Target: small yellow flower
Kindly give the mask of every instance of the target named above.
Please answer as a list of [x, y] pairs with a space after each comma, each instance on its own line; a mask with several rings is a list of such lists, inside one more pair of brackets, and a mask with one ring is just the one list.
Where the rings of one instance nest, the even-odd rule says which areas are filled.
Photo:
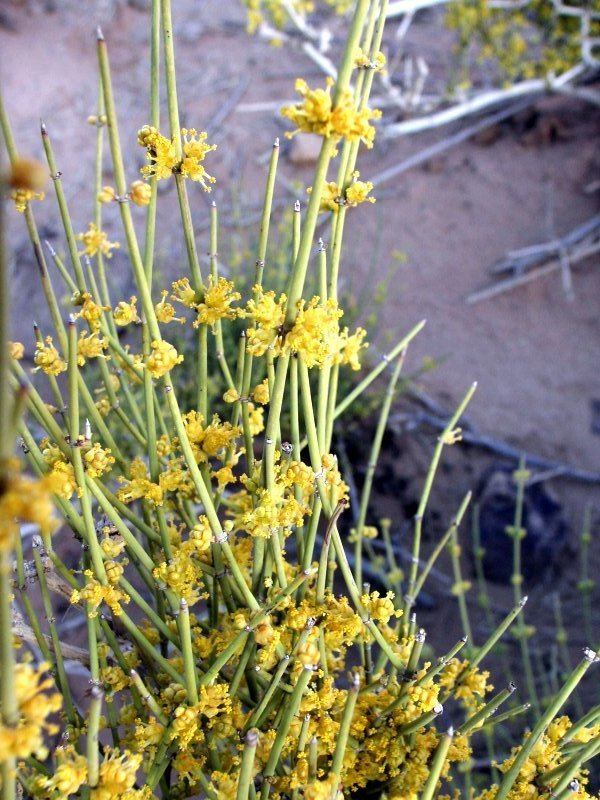
[[46, 183], [48, 174], [46, 169], [37, 161], [29, 159], [17, 158], [11, 165], [7, 180], [8, 185], [12, 190], [11, 196], [18, 212], [24, 213], [30, 200], [43, 200], [45, 196], [43, 189]]
[[45, 340], [36, 342], [36, 351], [34, 357], [34, 363], [37, 365], [35, 371], [41, 370], [47, 374], [52, 376], [56, 376], [67, 369], [67, 364], [61, 357], [54, 345], [51, 336], [47, 336]]
[[359, 172], [354, 172], [353, 180], [346, 190], [345, 195], [346, 202], [348, 206], [353, 207], [365, 202], [374, 203], [376, 202], [376, 198], [368, 196], [373, 188], [373, 183], [358, 180]]
[[440, 438], [443, 443], [447, 445], [452, 445], [462, 440], [462, 429], [458, 427], [446, 433], [442, 436]]
[[370, 122], [381, 117], [381, 112], [367, 108], [357, 108], [351, 90], [345, 90], [338, 99], [335, 107], [331, 96], [332, 80], [328, 79], [326, 89], [310, 89], [303, 79], [297, 79], [295, 89], [301, 96], [301, 102], [283, 107], [280, 113], [296, 125], [296, 131], [286, 134], [288, 138], [298, 131], [313, 133], [336, 140], [343, 137], [350, 141], [362, 141], [369, 149], [374, 145], [375, 129]]
[[88, 224], [88, 230], [79, 234], [77, 238], [84, 243], [84, 253], [89, 256], [92, 257], [99, 253], [108, 258], [112, 258], [112, 250], [120, 248], [119, 243], [109, 241], [106, 233], [98, 228], [94, 222]]
[[122, 614], [121, 603], [128, 603], [130, 598], [126, 593], [114, 586], [101, 584], [93, 575], [92, 570], [86, 570], [84, 573], [87, 579], [85, 586], [79, 590], [74, 590], [71, 595], [70, 600], [71, 604], [75, 604], [84, 603], [89, 605], [88, 617], [91, 619], [96, 617], [98, 613], [98, 608], [104, 603], [109, 606], [112, 612], [117, 616]]
[[174, 321], [184, 324], [186, 321], [185, 317], [175, 317], [175, 309], [173, 305], [165, 300], [168, 294], [167, 290], [163, 290], [161, 294], [162, 298], [159, 302], [155, 304], [155, 311], [157, 319], [160, 323], [167, 324]]
[[364, 342], [366, 335], [366, 331], [359, 327], [354, 334], [349, 335], [347, 328], [342, 331], [339, 338], [339, 349], [334, 359], [336, 363], [343, 365], [349, 365], [352, 370], [356, 371], [360, 369], [360, 363], [359, 358], [360, 352], [368, 347], [368, 343]]
[[55, 751], [57, 762], [57, 766], [52, 776], [47, 778], [43, 782], [43, 787], [51, 792], [53, 797], [55, 792], [61, 797], [66, 797], [77, 792], [87, 779], [87, 760], [85, 756], [77, 754], [73, 746], [59, 746]]
[[378, 51], [372, 60], [367, 53], [361, 49], [363, 48], [357, 47], [354, 63], [355, 67], [359, 69], [370, 69], [377, 72], [382, 72], [385, 70], [386, 58], [384, 54], [380, 51]]
[[207, 153], [216, 149], [217, 145], [211, 145], [206, 143], [207, 133], [203, 132], [198, 133], [195, 129], [182, 129], [182, 135], [184, 140], [183, 147], [184, 158], [183, 158], [180, 169], [182, 175], [201, 184], [205, 191], [210, 191], [209, 183], [214, 183], [216, 179], [207, 173], [202, 163]]
[[232, 403], [237, 402], [240, 398], [239, 394], [235, 388], [227, 389], [223, 395], [223, 401], [227, 403]]
[[3, 478], [4, 482], [3, 490], [0, 496], [0, 550], [7, 550], [12, 547], [14, 537], [19, 530], [18, 522], [31, 522], [40, 526], [41, 530], [46, 533], [51, 533], [54, 529], [56, 524], [53, 512], [54, 510], [51, 495], [57, 489], [53, 477], [49, 475], [39, 480], [34, 480], [19, 474], [18, 467], [11, 463]]
[[18, 718], [16, 725], [0, 723], [0, 750], [5, 758], [25, 759], [32, 755], [44, 760], [47, 756], [48, 750], [44, 740], [46, 735], [52, 736], [58, 732], [58, 726], [51, 721], [53, 715], [61, 709], [62, 703], [61, 695], [53, 690], [55, 686], [54, 680], [46, 674], [50, 666], [43, 662], [37, 666], [26, 663], [16, 664], [14, 670], [14, 698], [16, 702]]
[[257, 404], [262, 405], [266, 405], [269, 401], [269, 386], [268, 379], [264, 379], [261, 383], [256, 386], [252, 394], [252, 398]]
[[147, 183], [140, 180], [136, 180], [130, 185], [129, 192], [129, 197], [134, 204], [141, 207], [149, 205], [151, 199], [152, 191], [151, 186]]
[[110, 470], [115, 461], [109, 449], [103, 449], [99, 443], [95, 443], [83, 454], [83, 463], [88, 475], [93, 478], [97, 478]]
[[16, 210], [20, 213], [24, 213], [26, 210], [29, 203], [33, 200], [41, 201], [45, 199], [45, 192], [37, 192], [27, 189], [14, 189], [11, 194], [11, 197], [15, 205]]
[[102, 306], [97, 304], [89, 293], [84, 293], [81, 297], [82, 305], [81, 309], [74, 317], [85, 319], [92, 331], [96, 332], [100, 330], [103, 311], [110, 311], [110, 306]]
[[158, 180], [167, 179], [174, 173], [178, 173], [202, 185], [205, 191], [210, 191], [209, 183], [214, 183], [215, 179], [207, 173], [202, 163], [207, 153], [215, 149], [217, 145], [210, 145], [206, 143], [207, 133], [203, 132], [198, 133], [195, 129], [182, 129], [182, 158], [179, 157], [175, 143], [162, 135], [157, 129], [150, 126], [144, 126], [138, 133], [138, 143], [146, 149], [149, 163], [142, 168], [142, 174], [146, 176], [155, 176]]
[[100, 191], [97, 196], [98, 201], [104, 204], [109, 203], [115, 200], [117, 196], [114, 188], [110, 186], [104, 186]]
[[99, 782], [97, 787], [91, 790], [91, 800], [115, 800], [115, 798], [124, 798], [136, 800], [136, 795], [132, 793], [136, 780], [137, 772], [142, 762], [143, 757], [141, 753], [134, 754], [127, 750], [120, 752], [116, 749], [107, 748], [99, 770]]
[[24, 345], [20, 342], [12, 342], [12, 341], [8, 343], [9, 347], [9, 354], [11, 359], [17, 360], [21, 360], [24, 355]]
[[179, 354], [173, 345], [163, 340], [158, 341], [156, 340], [151, 343], [152, 352], [146, 359], [145, 365], [154, 378], [159, 378], [165, 375], [176, 365], [180, 363], [184, 360], [184, 356]]
[[221, 277], [215, 281], [212, 276], [209, 279], [209, 284], [204, 294], [203, 302], [199, 303], [196, 308], [198, 313], [197, 319], [193, 323], [195, 328], [202, 324], [213, 325], [218, 319], [231, 319], [236, 317], [237, 313], [236, 309], [231, 308], [232, 304], [241, 298], [240, 292], [235, 292], [233, 282]]
[[96, 332], [88, 334], [84, 331], [81, 331], [77, 345], [78, 358], [77, 359], [79, 366], [84, 366], [87, 359], [102, 357], [106, 358], [103, 351], [108, 348], [108, 344], [107, 340]]
[[124, 301], [120, 301], [115, 308], [113, 312], [113, 317], [117, 325], [122, 326], [126, 326], [133, 322], [140, 322], [136, 307], [137, 301], [137, 296], [132, 296], [129, 302]]
[[139, 144], [146, 149], [147, 153], [148, 164], [142, 168], [142, 174], [146, 176], [154, 176], [159, 180], [165, 179], [170, 177], [178, 163], [177, 151], [173, 143], [168, 139], [160, 134], [156, 128], [146, 125], [138, 133], [137, 139]]
[[253, 403], [248, 403], [247, 405], [248, 411], [250, 432], [252, 436], [256, 436], [264, 430], [264, 411], [262, 407], [255, 407]]
[[172, 294], [171, 299], [184, 305], [187, 307], [192, 308], [196, 305], [196, 294], [194, 290], [191, 286], [188, 278], [182, 278], [172, 283]]

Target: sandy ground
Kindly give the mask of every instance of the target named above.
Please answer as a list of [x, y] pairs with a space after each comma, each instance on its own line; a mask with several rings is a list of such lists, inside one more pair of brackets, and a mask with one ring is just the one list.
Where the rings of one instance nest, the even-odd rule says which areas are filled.
[[[575, 301], [566, 299], [558, 273], [494, 300], [468, 307], [464, 296], [488, 282], [487, 268], [507, 250], [547, 239], [549, 202], [555, 232], [560, 235], [598, 211], [597, 195], [584, 194], [583, 187], [595, 176], [599, 111], [564, 102], [547, 104], [546, 113], [559, 117], [565, 134], [555, 142], [529, 145], [509, 126], [490, 147], [469, 142], [424, 168], [411, 171], [386, 187], [387, 196], [376, 204], [351, 212], [343, 269], [355, 287], [374, 285], [394, 269], [379, 316], [379, 340], [397, 338], [422, 317], [429, 321], [411, 352], [410, 367], [416, 368], [425, 355], [440, 361], [438, 368], [426, 376], [424, 388], [449, 409], [475, 378], [480, 383], [469, 413], [477, 428], [527, 450], [589, 469], [599, 469], [598, 438], [591, 433], [591, 401], [600, 397], [598, 372], [600, 272], [592, 259], [575, 273]], [[184, 0], [175, 4], [175, 31], [183, 123], [208, 128], [220, 144], [211, 165], [218, 181], [215, 197], [223, 208], [231, 206], [230, 188], [243, 196], [242, 207], [259, 203], [265, 174], [264, 158], [274, 137], [282, 133], [281, 122], [271, 114], [230, 113], [222, 129], [212, 130], [213, 117], [249, 76], [243, 102], [291, 97], [294, 75], [315, 72], [296, 51], [285, 54], [243, 34], [243, 15], [234, 0], [198, 4]], [[78, 229], [83, 230], [90, 218], [94, 129], [84, 122], [94, 108], [97, 89], [94, 38], [95, 17], [71, 10], [42, 15], [24, 7], [7, 6], [14, 30], [0, 30], [0, 50], [5, 98], [22, 151], [39, 155], [38, 119], [43, 117], [53, 140]], [[127, 6], [112, 17], [101, 13], [112, 62], [123, 141], [132, 143], [127, 149], [129, 176], [133, 178], [143, 156], [134, 143], [136, 130], [147, 121], [147, 24], [145, 15]], [[16, 249], [14, 309], [15, 334], [28, 339], [29, 318], [44, 313], [32, 281], [33, 267], [20, 218], [11, 220], [11, 236]], [[373, 175], [447, 132], [420, 138], [405, 138], [363, 154], [360, 163], [364, 177]], [[163, 227], [162, 265], [166, 276], [182, 274], [180, 231], [176, 222]], [[62, 245], [54, 211], [44, 202], [38, 212], [55, 244]], [[206, 197], [193, 187], [193, 213], [199, 230], [206, 224]], [[298, 170], [284, 157], [280, 174], [289, 179], [310, 180], [310, 168]], [[428, 39], [435, 17], [417, 26], [413, 48]], [[112, 264], [114, 281], [128, 291], [118, 254]], [[107, 212], [107, 229], [118, 236], [116, 213]], [[171, 190], [160, 201], [173, 211], [176, 200]], [[292, 201], [294, 197], [280, 184], [277, 198]], [[199, 233], [199, 250], [206, 250], [206, 234]], [[405, 264], [395, 256], [406, 253]]]

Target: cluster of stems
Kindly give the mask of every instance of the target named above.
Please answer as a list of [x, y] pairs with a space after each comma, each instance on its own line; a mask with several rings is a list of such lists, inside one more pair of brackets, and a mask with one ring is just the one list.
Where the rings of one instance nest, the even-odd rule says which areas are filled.
[[[396, 562], [394, 521], [380, 524], [386, 555], [381, 583], [394, 591], [384, 599], [364, 583], [364, 558], [374, 556], [367, 531], [376, 468], [408, 345], [424, 325], [420, 321], [376, 364], [367, 369], [344, 397], [338, 392], [341, 365], [332, 358], [311, 369], [300, 351], [253, 353], [245, 329], [232, 352], [226, 345], [227, 316], [195, 326], [182, 369], [194, 382], [193, 400], [185, 407], [175, 371], [156, 376], [144, 365], [166, 334], [156, 311], [155, 263], [158, 177], [149, 177], [150, 197], [141, 223], [132, 212], [106, 40], [98, 30], [97, 47], [99, 71], [93, 221], [101, 231], [104, 207], [100, 201], [107, 143], [126, 252], [140, 302], [139, 357], [133, 357], [110, 311], [115, 304], [105, 255], [82, 258], [49, 127], [41, 125], [42, 144], [59, 213], [66, 252], [42, 244], [31, 201], [23, 213], [64, 374], [46, 374], [44, 385], [9, 356], [7, 256], [0, 240], [0, 492], [7, 492], [17, 437], [32, 473], [42, 479], [52, 471], [41, 440], [47, 438], [72, 476], [74, 491], [53, 495], [63, 526], [59, 533], [35, 535], [29, 561], [24, 536], [0, 549], [0, 735], [16, 754], [0, 752], [2, 800], [72, 796], [94, 800], [199, 797], [336, 799], [362, 780], [354, 761], [369, 761], [368, 746], [391, 731], [406, 753], [405, 767], [382, 768], [381, 796], [401, 797], [396, 770], [409, 770], [411, 753], [427, 746], [427, 773], [410, 796], [429, 800], [441, 793], [459, 753], [482, 730], [492, 757], [495, 726], [526, 711], [509, 705], [514, 685], [470, 705], [459, 702], [481, 676], [478, 668], [516, 620], [530, 704], [535, 712], [535, 726], [495, 785], [495, 800], [511, 797], [525, 762], [596, 657], [590, 651], [568, 674], [545, 709], [540, 708], [523, 626], [519, 573], [523, 481], [513, 530], [515, 606], [492, 630], [486, 642], [475, 644], [463, 588], [458, 533], [472, 496], [468, 494], [428, 558], [422, 552], [423, 531], [433, 482], [445, 448], [459, 440], [456, 426], [477, 387], [471, 385], [436, 443], [413, 524], [411, 560], [405, 577]], [[306, 297], [307, 275], [314, 268], [321, 306], [337, 302], [347, 204], [332, 213], [329, 245], [316, 247], [315, 236], [326, 180], [334, 170], [339, 188], [352, 184], [360, 141], [323, 136], [307, 207], [293, 209], [293, 246], [280, 337], [292, 330]], [[218, 459], [245, 468], [249, 513], [257, 510], [263, 497], [277, 498], [284, 469], [305, 467], [312, 474], [308, 502], [296, 483], [294, 500], [310, 504], [302, 523], [274, 525], [266, 537], [231, 526], [236, 510], [235, 490], [220, 485], [188, 432], [188, 412], [198, 412], [206, 426], [218, 411], [243, 440], [243, 450], [230, 439]], [[335, 493], [334, 424], [387, 368], [389, 377], [368, 459], [351, 550], [346, 548], [340, 522], [348, 501]], [[61, 702], [62, 755], [36, 749], [22, 755], [17, 655], [13, 643], [17, 604], [23, 609], [30, 652], [48, 665]], [[440, 659], [425, 658], [425, 632], [417, 628], [414, 607], [440, 553], [450, 547], [464, 637]], [[367, 108], [374, 71], [353, 69], [358, 46], [374, 60], [381, 47], [387, 0], [357, 0], [332, 95], [333, 108], [351, 92], [358, 113]], [[157, 130], [161, 125], [160, 76], [163, 63], [169, 136], [177, 160], [183, 160], [170, 0], [153, 0], [150, 31], [150, 123]], [[219, 278], [217, 205], [210, 205], [209, 274], [200, 265], [192, 204], [184, 174], [176, 168], [174, 175], [189, 282], [199, 304]], [[556, 767], [538, 778], [561, 798], [599, 749], [597, 732], [583, 743], [576, 732], [593, 727], [600, 715], [596, 708], [566, 732]], [[69, 668], [69, 650], [56, 617], [56, 589], [73, 597], [87, 639], [82, 658], [92, 686], [85, 700], [77, 695]], [[176, 447], [185, 487], [158, 503], [143, 495], [128, 503], [120, 493], [114, 476], [133, 482], [142, 461], [150, 484], [158, 486], [168, 460], [160, 445], [166, 441]], [[196, 583], [188, 594], [162, 574], [178, 562], [182, 530], [193, 532], [204, 518], [211, 538], [205, 557], [188, 556]], [[271, 287], [263, 286], [279, 154], [277, 141], [269, 161], [256, 253], [253, 300]], [[100, 311], [97, 329], [109, 352], [84, 368], [78, 349], [82, 303], [91, 301]], [[334, 690], [338, 693], [326, 712], [336, 731], [329, 751], [308, 700]], [[131, 709], [137, 725], [158, 725], [159, 735], [137, 760], [125, 710]], [[248, 399], [265, 375], [268, 389], [263, 433], [253, 430]], [[329, 637], [337, 623], [331, 604], [348, 599], [344, 624], [356, 625], [352, 639], [333, 649]], [[114, 475], [93, 475], [85, 458], [96, 442], [114, 459]], [[15, 170], [20, 161], [6, 109], [0, 100], [0, 130], [9, 162]], [[58, 777], [65, 752], [85, 777], [65, 794]], [[226, 411], [210, 389], [213, 369], [235, 399]], [[181, 738], [184, 719], [201, 756], [184, 772], [188, 741]], [[210, 709], [211, 691], [223, 689], [235, 713]], [[315, 611], [300, 630], [290, 628], [288, 615], [307, 606]], [[81, 543], [81, 558], [74, 564], [62, 542], [72, 536]], [[116, 564], [106, 532], [123, 546], [126, 559]], [[469, 757], [462, 772], [467, 798], [474, 787]], [[108, 418], [97, 407], [97, 389], [108, 399]], [[116, 671], [124, 684], [113, 693], [108, 677]], [[42, 347], [48, 332], [35, 326], [36, 343]], [[272, 659], [262, 657], [264, 644], [273, 642]], [[231, 714], [220, 726], [212, 721], [216, 713]], [[71, 294], [66, 318], [60, 296]], [[430, 702], [414, 700], [428, 691]]]

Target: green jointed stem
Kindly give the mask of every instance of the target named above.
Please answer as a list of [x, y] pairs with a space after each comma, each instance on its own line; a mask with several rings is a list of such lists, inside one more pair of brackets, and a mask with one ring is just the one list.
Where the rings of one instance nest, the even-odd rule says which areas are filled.
[[472, 497], [472, 493], [468, 492], [463, 499], [456, 514], [449, 527], [437, 543], [425, 565], [415, 584], [414, 592], [415, 600], [419, 595], [421, 590], [437, 559], [444, 548], [460, 525]]
[[492, 698], [480, 709], [463, 723], [458, 730], [459, 734], [466, 735], [478, 727], [482, 726], [487, 719], [493, 715], [499, 706], [512, 696], [516, 688], [514, 684], [510, 683], [508, 687], [500, 692]]
[[334, 418], [339, 417], [345, 410], [351, 406], [354, 402], [373, 382], [398, 356], [402, 351], [406, 349], [411, 340], [422, 330], [427, 321], [423, 320], [418, 323], [386, 354], [382, 356], [380, 362], [373, 368], [369, 372], [348, 394], [348, 395], [335, 406]]
[[414, 531], [412, 555], [409, 571], [408, 589], [405, 606], [405, 619], [408, 619], [410, 609], [416, 599], [414, 593], [417, 577], [419, 562], [422, 527], [424, 514], [426, 509], [435, 475], [441, 456], [444, 445], [449, 441], [453, 441], [452, 435], [457, 423], [474, 394], [477, 384], [473, 383], [465, 395], [454, 413], [451, 417], [438, 439], [425, 481], [418, 508], [414, 518]]
[[473, 637], [465, 595], [468, 589], [469, 584], [463, 580], [460, 562], [460, 557], [461, 549], [458, 543], [457, 531], [456, 527], [453, 527], [449, 547], [453, 569], [454, 583], [452, 588], [452, 592], [457, 598], [460, 617], [464, 635], [470, 640], [470, 648], [474, 646]]
[[406, 352], [404, 349], [398, 358], [391, 375], [380, 412], [377, 426], [371, 449], [361, 496], [358, 518], [355, 529], [356, 542], [355, 547], [355, 578], [358, 586], [362, 586], [362, 546], [363, 532], [369, 504], [375, 472], [380, 454], [381, 447], [397, 385], [404, 362]]
[[99, 777], [99, 730], [102, 702], [104, 695], [101, 689], [97, 686], [93, 686], [91, 690], [91, 699], [86, 718], [87, 722], [87, 743], [86, 747], [87, 757], [87, 783], [92, 790], [98, 785]]
[[[522, 601], [522, 584], [523, 580], [521, 564], [522, 558], [522, 548], [521, 543], [527, 532], [522, 525], [525, 488], [530, 475], [525, 466], [525, 460], [521, 457], [518, 470], [514, 472], [513, 477], [517, 487], [514, 520], [512, 526], [507, 527], [506, 532], [513, 540], [513, 569], [512, 574], [513, 594], [516, 605]], [[515, 633], [518, 638], [521, 657], [528, 695], [535, 717], [539, 716], [540, 706], [531, 658], [530, 648], [527, 641], [530, 636], [530, 632], [525, 623], [525, 617], [522, 613], [518, 618]]]
[[189, 703], [194, 704], [198, 702], [198, 694], [196, 680], [196, 671], [193, 652], [189, 612], [188, 604], [185, 599], [181, 599], [178, 620], [178, 626], [182, 649], [185, 683]]
[[[294, 718], [298, 712], [302, 698], [314, 673], [312, 667], [305, 666], [299, 674], [294, 690], [286, 705], [272, 746], [263, 773], [265, 779], [274, 776], [288, 732]], [[265, 780], [261, 792], [261, 800], [266, 800], [269, 794], [270, 786], [269, 780]]]
[[331, 767], [331, 774], [338, 780], [340, 779], [345, 755], [355, 708], [358, 697], [358, 692], [360, 684], [359, 676], [355, 673], [350, 678], [350, 683], [338, 734]]
[[592, 510], [591, 506], [586, 506], [584, 513], [584, 517], [580, 540], [580, 579], [577, 585], [582, 597], [584, 632], [585, 630], [586, 640], [593, 644], [598, 644], [599, 638], [598, 632], [594, 637], [592, 626], [592, 594], [594, 589], [595, 583], [590, 574], [590, 561], [589, 556], [592, 539]]
[[268, 686], [244, 727], [245, 731], [260, 723], [266, 709], [279, 686], [283, 676], [290, 663], [290, 656], [286, 655], [280, 662]]
[[448, 751], [453, 740], [454, 732], [450, 727], [440, 738], [439, 742], [428, 770], [428, 775], [422, 792], [420, 796], [420, 800], [432, 800], [435, 794], [436, 787], [447, 759]]
[[585, 650], [583, 658], [573, 671], [556, 696], [552, 698], [546, 709], [534, 727], [531, 733], [523, 743], [508, 771], [504, 775], [501, 783], [495, 796], [495, 800], [506, 800], [508, 795], [529, 755], [546, 730], [548, 726], [574, 690], [592, 664], [598, 661], [598, 657], [593, 651]]
[[[158, 130], [160, 126], [160, 49], [161, 17], [160, 0], [152, 0], [150, 47], [150, 125]], [[153, 286], [152, 282], [154, 258], [158, 183], [156, 176], [152, 176], [150, 180], [151, 192], [150, 202], [147, 209], [144, 251], [144, 266], [149, 287]]]
[[236, 800], [248, 800], [251, 784], [253, 784], [253, 774], [256, 749], [258, 744], [259, 734], [256, 729], [250, 729], [246, 734], [244, 742], [236, 795]]
[[129, 674], [135, 685], [142, 699], [160, 723], [164, 726], [168, 725], [168, 719], [163, 712], [155, 698], [150, 692], [144, 683], [139, 674], [136, 670], [132, 669]]
[[495, 715], [486, 721], [478, 730], [487, 731], [494, 728], [504, 722], [512, 719], [528, 711], [531, 707], [531, 703], [524, 703], [501, 714]]
[[78, 721], [78, 716], [74, 705], [64, 664], [64, 659], [56, 625], [50, 595], [46, 578], [46, 570], [43, 562], [42, 545], [41, 539], [35, 538], [33, 542], [33, 554], [35, 566], [40, 588], [40, 593], [53, 647], [53, 659], [56, 669], [57, 682], [64, 699], [65, 713], [70, 724], [76, 725]]
[[54, 187], [67, 242], [69, 253], [79, 292], [83, 294], [86, 290], [86, 283], [75, 236], [62, 184], [61, 173], [57, 167], [51, 142], [45, 124], [41, 124], [41, 132], [44, 149]]

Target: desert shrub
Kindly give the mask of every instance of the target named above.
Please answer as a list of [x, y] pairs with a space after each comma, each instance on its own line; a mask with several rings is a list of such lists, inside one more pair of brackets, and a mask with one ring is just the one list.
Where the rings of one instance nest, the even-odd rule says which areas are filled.
[[[472, 774], [472, 741], [524, 713], [525, 706], [511, 706], [514, 685], [495, 691], [482, 662], [521, 613], [525, 601], [517, 591], [515, 607], [479, 646], [462, 638], [446, 654], [429, 654], [413, 606], [436, 559], [420, 560], [424, 513], [443, 449], [460, 442], [459, 420], [476, 387], [471, 386], [438, 439], [414, 522], [411, 563], [404, 577], [389, 558], [387, 577], [396, 590], [378, 591], [363, 582], [363, 546], [379, 534], [389, 542], [389, 528], [365, 525], [372, 477], [407, 348], [422, 326], [419, 322], [345, 395], [338, 394], [341, 370], [358, 370], [367, 334], [345, 327], [337, 293], [345, 220], [371, 193], [355, 170], [360, 143], [371, 146], [375, 134], [368, 99], [386, 15], [366, 0], [357, 1], [336, 83], [315, 90], [298, 80], [299, 102], [283, 110], [295, 129], [317, 133], [323, 140], [307, 208], [292, 215], [290, 274], [283, 294], [265, 282], [265, 261], [279, 147], [273, 146], [257, 243], [254, 282], [242, 290], [218, 273], [218, 208], [211, 207], [209, 274], [200, 269], [187, 192], [190, 179], [210, 190], [210, 145], [204, 133], [179, 127], [170, 3], [153, 3], [150, 123], [137, 134], [148, 159], [141, 176], [128, 175], [122, 156], [106, 41], [100, 31], [97, 41], [102, 98], [94, 123], [98, 132], [95, 218], [77, 239], [48, 129], [42, 125], [42, 140], [67, 244], [68, 260], [52, 255], [61, 279], [72, 292], [71, 315], [63, 321], [36, 226], [33, 208], [43, 192], [40, 165], [19, 158], [6, 111], [0, 106], [0, 122], [11, 166], [4, 183], [31, 236], [55, 331], [37, 331], [34, 377], [20, 363], [24, 346], [7, 340], [8, 271], [3, 247], [0, 294], [0, 751], [3, 800], [16, 797], [139, 800], [152, 797], [258, 798], [443, 797], [456, 781], [484, 800], [543, 796], [587, 798], [587, 763], [598, 750], [599, 708], [591, 709], [575, 723], [559, 713], [597, 656], [588, 649], [523, 737], [515, 736], [496, 776]], [[337, 525], [348, 506], [348, 490], [332, 448], [334, 423], [384, 369], [390, 373], [375, 435], [350, 557]], [[175, 181], [190, 272], [167, 288], [153, 287], [157, 183], [164, 180]], [[117, 245], [101, 229], [106, 207], [121, 216], [124, 242], [138, 295], [113, 300], [104, 265]], [[63, 641], [56, 609], [64, 596], [85, 630], [82, 642]], [[159, 132], [159, 35], [162, 30], [170, 135]], [[315, 252], [314, 229], [321, 212], [330, 215], [331, 245]], [[458, 529], [470, 501], [466, 496], [444, 540], [459, 559]], [[101, 186], [105, 134], [108, 142], [116, 186]], [[78, 692], [69, 661], [78, 659], [89, 677], [89, 692]], [[188, 329], [195, 345], [179, 353], [172, 332]], [[28, 523], [38, 527], [30, 558], [19, 527]], [[217, 369], [226, 388], [218, 405], [208, 389]], [[32, 475], [13, 454], [17, 434]], [[235, 348], [223, 346], [227, 328], [237, 331]], [[319, 291], [313, 295], [305, 289], [311, 268]], [[74, 563], [66, 549], [74, 540], [80, 547]], [[455, 595], [465, 589], [457, 569]], [[125, 347], [120, 331], [131, 328]], [[514, 541], [523, 534], [517, 518]], [[17, 597], [24, 615], [13, 613]]]

